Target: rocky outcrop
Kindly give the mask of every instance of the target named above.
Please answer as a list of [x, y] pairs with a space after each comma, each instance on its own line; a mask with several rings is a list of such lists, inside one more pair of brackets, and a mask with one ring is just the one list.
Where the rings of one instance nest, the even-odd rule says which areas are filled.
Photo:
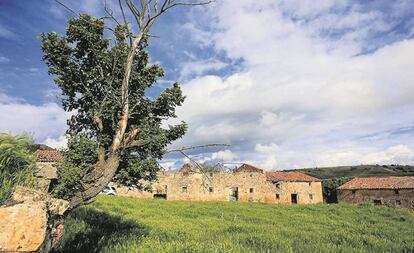
[[52, 198], [47, 194], [43, 192], [23, 187], [17, 187], [14, 192], [10, 201], [5, 205], [0, 207], [0, 252], [35, 252], [44, 253], [49, 251], [58, 241], [63, 233], [63, 218], [62, 216], [69, 206], [68, 202], [64, 200]]
[[34, 252], [38, 251], [41, 252], [46, 237], [47, 223], [47, 210], [45, 202], [38, 202], [36, 203], [23, 203], [1, 208], [0, 209], [0, 248], [1, 252]]

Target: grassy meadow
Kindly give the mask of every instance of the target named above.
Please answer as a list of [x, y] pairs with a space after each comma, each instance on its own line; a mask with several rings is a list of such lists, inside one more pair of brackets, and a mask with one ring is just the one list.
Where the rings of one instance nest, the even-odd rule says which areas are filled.
[[187, 252], [414, 252], [414, 213], [383, 206], [325, 205], [291, 206], [254, 203], [210, 202], [191, 202], [152, 200], [105, 196], [100, 196], [96, 202], [86, 207], [79, 208], [72, 213], [65, 226], [66, 232], [60, 245], [54, 252]]

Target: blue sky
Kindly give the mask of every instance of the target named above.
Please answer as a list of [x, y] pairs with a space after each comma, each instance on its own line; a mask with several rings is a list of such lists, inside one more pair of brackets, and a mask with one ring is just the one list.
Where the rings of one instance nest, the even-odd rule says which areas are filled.
[[[177, 8], [161, 18], [151, 33], [161, 37], [151, 39], [150, 53], [152, 62], [160, 62], [167, 74], [149, 93], [153, 96], [176, 80], [182, 83], [187, 100], [177, 114], [189, 124], [189, 134], [172, 145], [179, 146], [217, 142], [230, 144], [230, 148], [198, 151], [192, 153], [199, 161], [222, 162], [249, 162], [268, 169], [276, 169], [369, 163], [389, 164], [393, 163], [414, 164], [414, 30], [414, 3], [410, 0], [385, 1], [321, 0], [270, 0], [250, 1], [217, 0], [214, 4], [203, 8]], [[42, 60], [38, 35], [43, 32], [55, 31], [62, 34], [71, 14], [52, 0], [0, 0], [0, 131], [16, 133], [29, 132], [39, 141], [56, 147], [64, 145], [67, 114], [61, 108], [57, 98], [58, 92]], [[99, 16], [104, 15], [103, 1], [97, 0], [78, 1], [66, 0], [67, 4], [77, 11]], [[162, 160], [163, 167], [174, 168], [183, 163], [183, 158], [172, 156]], [[116, 11], [115, 0], [107, 3]]]

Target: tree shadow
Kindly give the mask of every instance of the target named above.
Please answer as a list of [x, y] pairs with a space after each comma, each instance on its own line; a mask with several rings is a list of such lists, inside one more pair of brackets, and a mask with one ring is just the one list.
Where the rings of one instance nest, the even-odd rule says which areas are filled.
[[132, 221], [122, 219], [120, 216], [116, 216], [89, 208], [78, 208], [71, 213], [65, 222], [65, 232], [58, 245], [55, 249], [52, 250], [52, 253], [62, 253], [85, 252], [92, 253], [101, 251], [108, 246], [118, 244], [127, 239], [139, 241], [142, 237], [148, 235], [148, 227]]

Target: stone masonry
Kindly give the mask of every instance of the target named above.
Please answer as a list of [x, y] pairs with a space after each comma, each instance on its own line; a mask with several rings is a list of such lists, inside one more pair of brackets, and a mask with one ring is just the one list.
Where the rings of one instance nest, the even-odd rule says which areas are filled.
[[154, 196], [163, 197], [169, 200], [208, 201], [247, 201], [288, 204], [292, 203], [303, 204], [323, 203], [322, 189], [320, 180], [298, 172], [266, 172], [251, 165], [244, 164], [232, 172], [212, 172], [202, 173], [190, 168], [186, 164], [179, 172], [160, 172], [158, 175], [158, 181], [152, 184], [153, 192], [151, 193], [135, 189], [127, 191], [125, 187], [118, 188], [118, 195], [145, 198], [151, 198]]

